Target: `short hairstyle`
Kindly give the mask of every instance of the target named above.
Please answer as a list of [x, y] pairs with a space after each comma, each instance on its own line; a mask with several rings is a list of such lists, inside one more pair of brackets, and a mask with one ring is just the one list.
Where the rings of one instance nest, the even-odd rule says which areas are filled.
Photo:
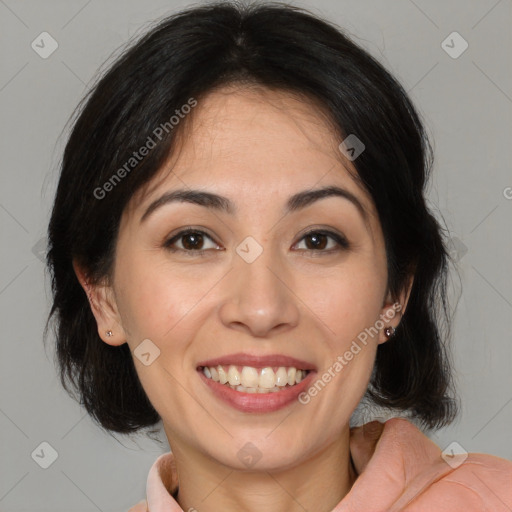
[[[426, 188], [433, 162], [432, 150], [420, 117], [400, 83], [364, 49], [356, 44], [338, 27], [301, 8], [275, 3], [244, 5], [237, 2], [221, 2], [187, 9], [165, 18], [122, 53], [97, 82], [78, 107], [62, 160], [60, 177], [48, 229], [47, 265], [51, 276], [53, 301], [44, 336], [52, 319], [61, 383], [71, 396], [74, 390], [92, 418], [107, 431], [127, 434], [154, 426], [161, 420], [139, 382], [128, 343], [113, 348], [101, 340], [87, 297], [75, 274], [72, 264], [74, 258], [85, 268], [92, 283], [111, 276], [120, 218], [129, 200], [151, 180], [166, 161], [186, 123], [169, 128], [171, 116], [192, 100], [199, 101], [217, 88], [228, 85], [257, 86], [292, 93], [324, 107], [340, 141], [354, 133], [366, 148], [354, 162], [359, 180], [374, 200], [384, 234], [389, 288], [395, 296], [405, 287], [409, 276], [415, 275], [408, 305], [393, 340], [378, 346], [374, 369], [366, 395], [374, 404], [409, 414], [429, 429], [446, 425], [454, 419], [457, 408], [453, 393], [447, 345], [450, 321], [446, 289], [449, 258], [441, 226], [425, 203]], [[125, 167], [135, 151], [155, 138], [155, 129], [162, 126], [156, 146], [130, 168]]]

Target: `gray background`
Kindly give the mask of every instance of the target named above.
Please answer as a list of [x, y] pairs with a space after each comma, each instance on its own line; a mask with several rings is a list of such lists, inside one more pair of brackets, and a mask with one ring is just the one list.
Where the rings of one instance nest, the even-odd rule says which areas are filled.
[[[26, 1], [0, 0], [1, 67], [0, 78], [1, 135], [0, 214], [1, 243], [0, 290], [1, 331], [0, 444], [0, 511], [124, 511], [144, 496], [147, 470], [158, 455], [169, 448], [162, 432], [163, 447], [146, 438], [129, 439], [117, 435], [118, 442], [98, 429], [80, 407], [60, 387], [50, 353], [43, 350], [42, 331], [49, 308], [49, 288], [43, 268], [44, 245], [40, 241], [44, 235], [58, 173], [58, 166], [67, 131], [63, 129], [100, 65], [129, 38], [145, 30], [149, 22], [191, 3], [159, 0], [143, 1]], [[511, 45], [511, 0], [453, 1], [400, 0], [394, 1], [326, 1], [294, 2], [334, 21], [347, 31], [400, 79], [423, 115], [436, 152], [435, 176], [429, 199], [438, 207], [452, 233], [452, 248], [460, 267], [461, 284], [454, 276], [452, 294], [462, 291], [454, 327], [454, 359], [463, 412], [456, 423], [431, 437], [443, 448], [455, 440], [468, 451], [485, 452], [512, 459], [512, 376], [512, 321], [511, 222], [512, 218], [511, 127], [512, 98]], [[42, 59], [30, 46], [42, 31], [50, 33], [60, 46], [48, 59]], [[440, 44], [455, 30], [468, 42], [469, 48], [456, 59], [448, 55]], [[55, 462], [44, 471], [30, 455], [46, 440], [59, 454]], [[457, 51], [460, 42], [449, 43]]]

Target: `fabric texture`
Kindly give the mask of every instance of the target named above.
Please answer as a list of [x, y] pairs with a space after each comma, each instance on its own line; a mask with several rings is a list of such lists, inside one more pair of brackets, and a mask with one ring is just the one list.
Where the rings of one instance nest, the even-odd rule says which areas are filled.
[[[453, 452], [442, 457], [441, 449], [409, 421], [399, 418], [393, 418], [383, 423], [376, 421], [351, 429], [350, 451], [358, 477], [350, 491], [331, 512], [422, 512], [426, 511], [447, 512], [512, 512], [512, 462], [495, 456], [472, 453], [462, 462]], [[172, 452], [168, 452], [158, 457], [149, 471], [146, 489], [146, 498], [127, 512], [184, 512], [175, 499], [178, 487], [178, 476]]]

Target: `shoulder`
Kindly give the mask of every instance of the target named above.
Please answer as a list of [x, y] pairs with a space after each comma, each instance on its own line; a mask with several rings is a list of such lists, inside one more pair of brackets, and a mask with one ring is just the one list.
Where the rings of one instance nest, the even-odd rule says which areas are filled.
[[[392, 418], [384, 423], [372, 422], [351, 430], [351, 450], [356, 468], [359, 476], [352, 490], [347, 497], [347, 503], [370, 504], [378, 509], [382, 505], [388, 512], [422, 512], [426, 510], [435, 510], [439, 512], [503, 511], [512, 511], [512, 462], [492, 455], [470, 453], [454, 459], [442, 453], [441, 449], [412, 423], [403, 418]], [[372, 490], [378, 497], [374, 501], [368, 493]]]
[[475, 511], [504, 512], [512, 510], [512, 462], [495, 456], [476, 453], [469, 453], [463, 462], [457, 467], [452, 469], [441, 478], [430, 485], [406, 511], [419, 512], [427, 506], [440, 512], [457, 511], [471, 512]]
[[[414, 490], [414, 483], [424, 479], [425, 484], [410, 501], [410, 506], [403, 509], [409, 512], [417, 512], [427, 510], [435, 510], [439, 512], [508, 511], [512, 510], [512, 462], [496, 456], [478, 453], [456, 454], [443, 453], [440, 448], [431, 441], [414, 425], [407, 420], [395, 418], [385, 422], [391, 432], [390, 443], [396, 449], [396, 443], [405, 444], [414, 444], [414, 454], [428, 451], [431, 456], [423, 468], [416, 467], [417, 473], [408, 485]], [[425, 475], [430, 474], [430, 478], [425, 479]]]

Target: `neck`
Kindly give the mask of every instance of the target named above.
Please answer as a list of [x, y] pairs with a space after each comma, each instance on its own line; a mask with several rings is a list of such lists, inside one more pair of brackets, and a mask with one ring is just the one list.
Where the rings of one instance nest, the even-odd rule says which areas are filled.
[[177, 500], [183, 510], [201, 510], [201, 512], [229, 511], [260, 512], [264, 510], [294, 512], [313, 510], [320, 512], [329, 512], [340, 502], [349, 491], [357, 476], [351, 465], [349, 446], [349, 430], [347, 426], [342, 435], [313, 455], [303, 459], [295, 466], [285, 469], [269, 469], [249, 472], [231, 468], [207, 456], [181, 444], [171, 443], [179, 478], [179, 487]]

